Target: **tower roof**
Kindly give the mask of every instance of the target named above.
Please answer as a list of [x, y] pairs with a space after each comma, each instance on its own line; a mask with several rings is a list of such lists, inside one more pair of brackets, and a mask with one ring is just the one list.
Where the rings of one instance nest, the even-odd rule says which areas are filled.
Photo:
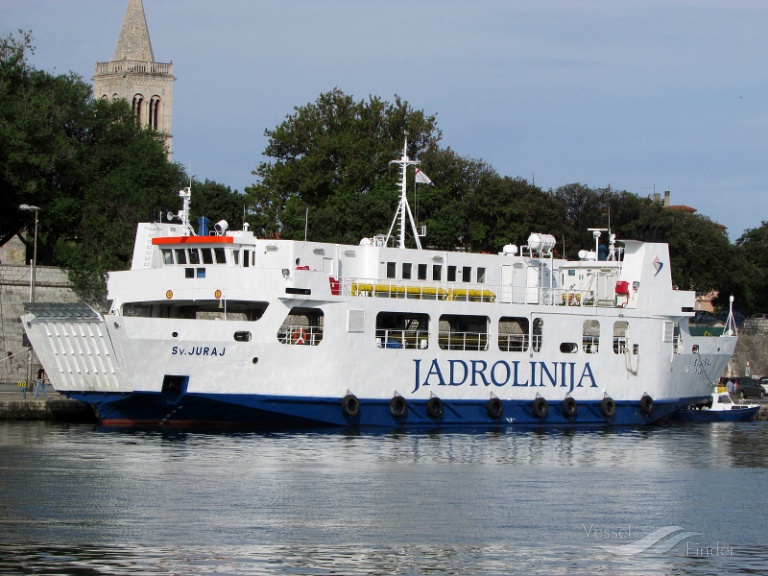
[[125, 14], [113, 60], [138, 60], [154, 62], [154, 57], [144, 12], [142, 0], [128, 0], [128, 5]]

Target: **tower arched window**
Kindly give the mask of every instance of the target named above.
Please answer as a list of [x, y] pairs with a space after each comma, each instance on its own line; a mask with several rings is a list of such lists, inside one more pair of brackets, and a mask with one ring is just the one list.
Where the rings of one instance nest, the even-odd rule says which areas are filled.
[[150, 101], [149, 117], [149, 121], [148, 123], [151, 128], [155, 130], [159, 130], [159, 115], [161, 102], [159, 96], [153, 96]]
[[140, 94], [136, 94], [133, 99], [132, 104], [132, 108], [135, 115], [138, 119], [140, 123], [142, 122], [143, 104], [143, 96]]

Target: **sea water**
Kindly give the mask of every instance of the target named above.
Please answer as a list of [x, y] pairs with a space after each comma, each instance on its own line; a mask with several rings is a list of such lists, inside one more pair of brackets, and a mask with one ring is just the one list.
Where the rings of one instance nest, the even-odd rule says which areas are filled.
[[280, 433], [190, 432], [110, 432], [83, 425], [0, 422], [0, 574], [148, 574], [152, 575], [239, 574], [382, 574], [768, 574], [768, 426], [765, 422], [578, 431], [504, 430], [373, 433], [344, 431]]

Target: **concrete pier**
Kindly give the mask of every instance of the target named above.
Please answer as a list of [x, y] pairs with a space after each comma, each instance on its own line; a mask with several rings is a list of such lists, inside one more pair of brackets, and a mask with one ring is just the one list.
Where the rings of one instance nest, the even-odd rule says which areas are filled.
[[97, 420], [90, 406], [82, 402], [64, 397], [48, 386], [46, 390], [49, 396], [46, 400], [41, 393], [36, 400], [33, 395], [34, 389], [28, 389], [25, 399], [23, 388], [15, 384], [0, 383], [0, 420], [32, 420], [78, 422], [96, 422]]

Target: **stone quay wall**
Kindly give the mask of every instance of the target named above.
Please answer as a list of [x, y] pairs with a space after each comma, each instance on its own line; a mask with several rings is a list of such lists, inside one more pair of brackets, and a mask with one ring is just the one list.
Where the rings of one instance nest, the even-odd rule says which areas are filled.
[[[20, 383], [26, 381], [27, 376], [29, 348], [23, 346], [23, 329], [19, 318], [24, 312], [23, 303], [30, 301], [30, 280], [31, 270], [29, 266], [1, 264], [0, 269], [0, 382]], [[35, 272], [35, 301], [40, 302], [76, 302], [80, 300], [73, 291], [66, 270], [57, 267], [37, 266]], [[40, 364], [33, 352], [32, 357], [32, 369], [33, 379]]]
[[739, 331], [739, 340], [733, 357], [731, 361], [732, 376], [745, 376], [748, 364], [751, 377], [768, 376], [768, 319], [746, 319]]

